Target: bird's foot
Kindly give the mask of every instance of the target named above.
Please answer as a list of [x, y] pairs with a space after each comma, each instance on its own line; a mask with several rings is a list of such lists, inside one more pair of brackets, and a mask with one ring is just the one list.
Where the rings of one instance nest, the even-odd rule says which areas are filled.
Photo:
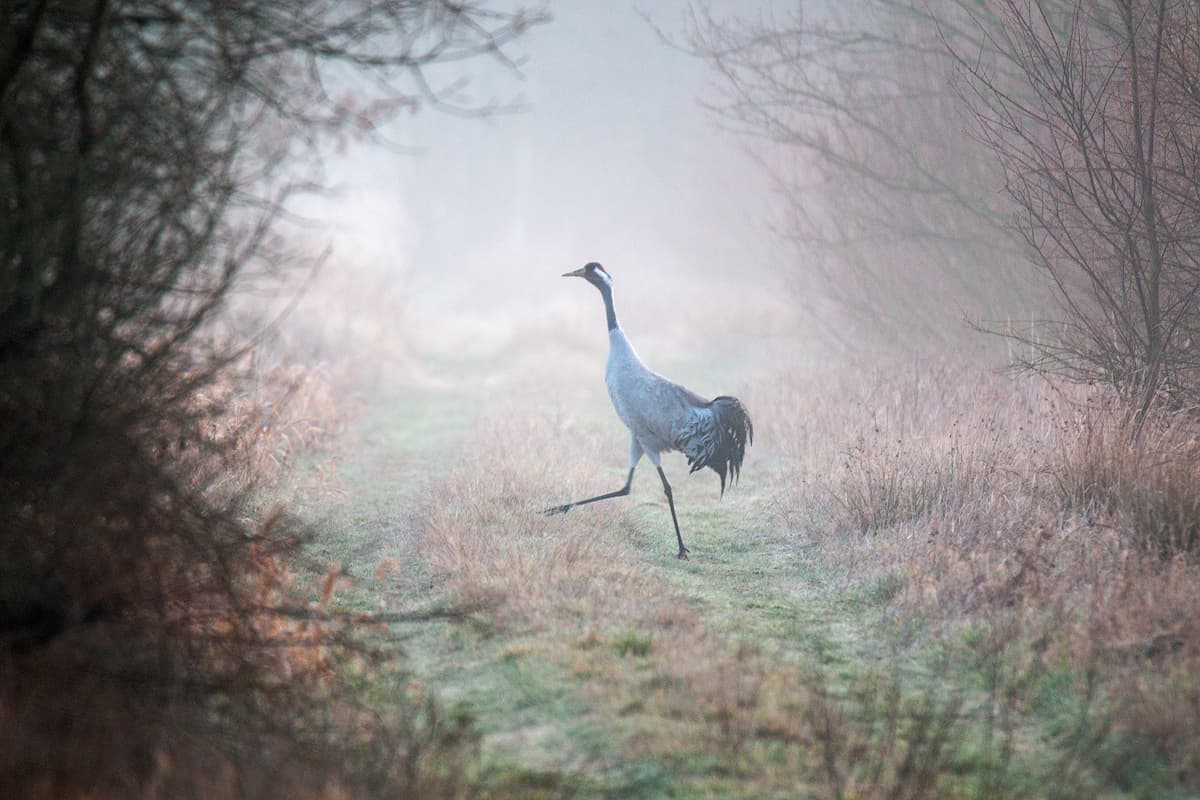
[[681, 560], [687, 560], [689, 556], [689, 550], [685, 547], [681, 546], [677, 557]]
[[565, 513], [573, 507], [573, 504], [567, 504], [565, 505], [557, 506], [546, 509], [541, 512], [544, 516], [552, 516]]

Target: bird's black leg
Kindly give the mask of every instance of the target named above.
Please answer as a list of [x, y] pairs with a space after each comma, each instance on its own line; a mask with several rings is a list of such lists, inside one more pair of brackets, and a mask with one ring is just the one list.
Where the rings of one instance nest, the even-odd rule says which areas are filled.
[[688, 549], [684, 546], [681, 535], [673, 500], [672, 490], [665, 474], [661, 466], [658, 466], [658, 472], [662, 481], [664, 492], [667, 498], [679, 546], [678, 558], [682, 559], [686, 559], [689, 553]]
[[548, 516], [565, 513], [575, 506], [583, 505], [602, 500], [628, 495], [630, 490], [635, 467], [631, 467], [628, 474], [626, 483], [621, 489], [608, 493], [574, 502], [545, 509], [542, 513]]

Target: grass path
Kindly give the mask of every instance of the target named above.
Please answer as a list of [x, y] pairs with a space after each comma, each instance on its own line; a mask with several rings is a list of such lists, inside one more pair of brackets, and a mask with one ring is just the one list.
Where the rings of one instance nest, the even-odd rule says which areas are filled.
[[[347, 494], [330, 509], [327, 501], [294, 497], [293, 506], [319, 522], [320, 533], [308, 552], [318, 563], [340, 562], [347, 573], [357, 579], [354, 587], [338, 595], [343, 606], [364, 609], [382, 607], [399, 611], [423, 611], [452, 603], [443, 581], [434, 576], [419, 551], [419, 523], [415, 517], [422, 494], [459, 459], [464, 440], [484, 407], [483, 393], [436, 387], [420, 388], [382, 386], [349, 431], [340, 456], [339, 479]], [[526, 644], [520, 631], [493, 632], [488, 626], [439, 621], [415, 624], [405, 632], [404, 646], [413, 679], [431, 688], [445, 704], [471, 716], [483, 737], [483, 774], [479, 780], [505, 795], [545, 792], [552, 796], [627, 796], [633, 785], [658, 784], [658, 776], [624, 768], [610, 744], [607, 730], [597, 725], [569, 672], [538, 656], [536, 643]], [[378, 581], [372, 577], [381, 563], [393, 564]]]
[[[674, 701], [646, 699], [669, 678], [672, 664], [648, 656], [660, 634], [652, 619], [583, 643], [577, 628], [497, 623], [484, 614], [473, 624], [437, 621], [411, 625], [404, 642], [413, 681], [434, 691], [443, 704], [471, 717], [483, 740], [478, 784], [495, 797], [578, 797], [823, 796], [770, 742], [731, 755], [708, 739], [713, 726]], [[840, 695], [867, 675], [883, 674], [923, 692], [939, 691], [942, 683], [968, 690], [978, 674], [963, 666], [948, 674], [926, 645], [914, 644], [891, 628], [884, 610], [898, 585], [888, 576], [864, 583], [840, 572], [804, 541], [804, 533], [786, 530], [764, 510], [768, 466], [748, 467], [743, 484], [715, 503], [709, 475], [684, 477], [679, 464], [668, 464], [686, 541], [694, 556], [687, 562], [676, 561], [666, 508], [652, 471], [639, 472], [622, 525], [598, 525], [594, 534], [624, 548], [662, 597], [675, 598], [713, 637], [702, 644], [731, 653], [742, 643], [775, 669], [822, 673], [828, 690]], [[348, 436], [339, 461], [345, 497], [334, 502], [297, 496], [294, 501], [304, 514], [325, 521], [310, 553], [322, 562], [340, 561], [357, 584], [338, 596], [347, 608], [432, 609], [453, 600], [444, 579], [435, 574], [422, 555], [417, 510], [429, 486], [456, 465], [492, 390], [408, 386], [375, 391]], [[989, 796], [1017, 798], [1032, 779], [1005, 775], [1006, 787]], [[1013, 759], [1039, 762], [1035, 745]], [[373, 577], [381, 563], [392, 565], [379, 579]], [[1020, 740], [1036, 742], [1038, 730]]]
[[[623, 741], [633, 732], [621, 714], [596, 707], [587, 686], [550, 656], [544, 640], [535, 633], [437, 622], [413, 625], [406, 633], [405, 647], [414, 679], [433, 688], [445, 703], [471, 714], [484, 738], [484, 782], [522, 794], [538, 789], [552, 796], [668, 796], [687, 764], [665, 765], [627, 757]], [[416, 387], [383, 387], [371, 396], [348, 435], [340, 456], [339, 476], [347, 495], [334, 503], [297, 496], [292, 501], [304, 514], [321, 521], [321, 533], [308, 552], [319, 563], [340, 562], [357, 583], [338, 597], [343, 606], [419, 611], [449, 602], [443, 582], [433, 575], [419, 552], [416, 507], [427, 486], [453, 466], [486, 400], [482, 392]], [[833, 651], [816, 578], [806, 577], [791, 548], [746, 515], [755, 502], [748, 484], [728, 494], [719, 507], [700, 507], [688, 500], [694, 486], [678, 487], [681, 521], [698, 556], [685, 565], [669, 557], [670, 532], [662, 499], [645, 475], [640, 475], [630, 504], [638, 521], [631, 544], [642, 559], [642, 567], [682, 597], [719, 632], [783, 645], [800, 654], [817, 638], [826, 652]], [[371, 577], [384, 561], [395, 565], [381, 581]], [[747, 571], [746, 558], [752, 554], [755, 565]]]

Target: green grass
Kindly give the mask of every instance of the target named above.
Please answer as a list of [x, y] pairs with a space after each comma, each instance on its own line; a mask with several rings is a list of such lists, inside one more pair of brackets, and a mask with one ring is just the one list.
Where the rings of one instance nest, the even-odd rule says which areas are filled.
[[[835, 537], [813, 545], [763, 512], [767, 481], [752, 449], [743, 482], [718, 502], [712, 474], [686, 476], [680, 460], [667, 461], [690, 561], [676, 561], [670, 517], [653, 471], [643, 463], [626, 504], [628, 524], [603, 526], [593, 533], [631, 547], [638, 569], [685, 606], [717, 637], [815, 685], [871, 748], [882, 748], [889, 723], [899, 731], [897, 751], [920, 746], [921, 724], [944, 724], [949, 732], [938, 791], [949, 797], [1157, 797], [1170, 780], [1152, 753], [1112, 736], [1082, 676], [1029, 663], [1019, 652], [1028, 642], [988, 648], [990, 628], [932, 632], [911, 618], [898, 624], [889, 611], [905, 583], [899, 571], [861, 579], [840, 564]], [[672, 680], [648, 663], [660, 645], [653, 627], [608, 629], [595, 641], [568, 641], [557, 631], [493, 621], [484, 612], [471, 623], [436, 620], [407, 626], [400, 631], [407, 675], [449, 708], [472, 719], [482, 740], [474, 782], [484, 797], [697, 797], [819, 796], [820, 776], [797, 773], [790, 787], [780, 790], [779, 776], [796, 769], [794, 753], [775, 734], [750, 731], [743, 740], [698, 740], [705, 727], [669, 704], [643, 701]], [[483, 391], [463, 389], [466, 380], [453, 389], [384, 387], [373, 396], [338, 452], [344, 497], [293, 497], [293, 506], [318, 523], [320, 531], [308, 552], [317, 565], [340, 561], [356, 583], [336, 596], [341, 608], [415, 610], [441, 607], [454, 601], [421, 555], [415, 514], [426, 487], [455, 464], [489, 398]], [[611, 704], [609, 669], [627, 686], [622, 702]], [[581, 412], [599, 420], [609, 414], [599, 383], [595, 405]], [[1003, 719], [994, 709], [1009, 702], [1020, 713]], [[381, 580], [372, 577], [383, 561], [397, 564]], [[318, 568], [302, 574], [315, 585]]]

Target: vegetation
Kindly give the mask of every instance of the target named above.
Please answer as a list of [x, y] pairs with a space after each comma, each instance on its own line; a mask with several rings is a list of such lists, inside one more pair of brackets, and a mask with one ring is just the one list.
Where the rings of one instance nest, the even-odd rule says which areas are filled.
[[[1187, 678], [1200, 656], [1191, 624], [1200, 569], [1180, 541], [1194, 523], [1200, 484], [1182, 472], [1196, 429], [1174, 415], [1132, 445], [1111, 396], [939, 362], [872, 377], [835, 367], [785, 377], [772, 370], [747, 379], [744, 393], [764, 434], [739, 488], [718, 501], [716, 487], [689, 480], [677, 490], [691, 497], [680, 521], [698, 543], [692, 564], [670, 560], [665, 508], [652, 481], [636, 480], [630, 500], [575, 517], [543, 518], [533, 511], [558, 496], [621, 480], [619, 436], [602, 401], [566, 416], [554, 402], [521, 395], [482, 420], [471, 441], [489, 443], [436, 483], [422, 504], [420, 548], [453, 597], [480, 604], [481, 633], [433, 644], [430, 667], [451, 693], [479, 711], [484, 759], [508, 785], [553, 785], [547, 796], [698, 794], [724, 796], [901, 797], [1184, 797], [1198, 790], [1195, 688]], [[460, 681], [504, 685], [524, 699], [497, 708]], [[477, 661], [469, 679], [448, 664], [467, 655]]]
[[[282, 244], [280, 216], [318, 142], [362, 130], [402, 108], [454, 102], [427, 82], [422, 69], [438, 61], [497, 53], [541, 16], [448, 3], [294, 3], [52, 2], [7, 2], [0, 11], [0, 497], [0, 713], [6, 732], [0, 747], [0, 791], [9, 796], [322, 795], [350, 788], [413, 792], [440, 785], [442, 772], [395, 752], [408, 710], [372, 711], [347, 687], [354, 675], [383, 668], [396, 648], [360, 637], [358, 629], [378, 623], [307, 602], [292, 583], [303, 532], [291, 515], [255, 505], [260, 432], [276, 440], [270, 458], [280, 463], [301, 445], [280, 444], [278, 407], [240, 401], [239, 342], [230, 342], [212, 323], [232, 291], [250, 280], [262, 283], [303, 259]], [[429, 725], [409, 743], [452, 753], [457, 738], [423, 706]], [[369, 94], [333, 90], [347, 74], [371, 75]], [[260, 399], [284, 399], [277, 376]]]
[[[320, 142], [363, 132], [398, 109], [457, 100], [429, 85], [423, 66], [502, 50], [541, 16], [449, 3], [109, 3], [11, 3], [0, 12], [0, 511], [0, 794], [25, 797], [182, 796], [1025, 798], [1189, 797], [1200, 793], [1200, 437], [1194, 400], [1195, 10], [1181, 3], [974, 3], [860, 3], [869, 14], [749, 25], [695, 13], [692, 43], [729, 83], [727, 117], [771, 138], [794, 244], [822, 244], [820, 310], [837, 358], [728, 333], [697, 355], [650, 337], [647, 359], [694, 385], [737, 388], [761, 435], [733, 492], [697, 476], [675, 486], [692, 561], [672, 559], [670, 521], [657, 481], [639, 474], [628, 498], [549, 518], [537, 510], [623, 480], [625, 439], [595, 376], [602, 343], [566, 318], [534, 321], [472, 361], [396, 339], [397, 305], [370, 284], [325, 276], [321, 323], [275, 325], [236, 291], [277, 283], [306, 254], [281, 243], [281, 212]], [[997, 374], [950, 350], [946, 312], [1048, 307], [1056, 324], [1008, 339], [1032, 373]], [[763, 319], [763, 308], [739, 308], [735, 283], [688, 308], [691, 321]], [[328, 344], [345, 337], [405, 368], [368, 382]], [[796, 152], [837, 190], [804, 215], [808, 194], [786, 170]], [[357, 69], [381, 80], [373, 97], [335, 91]], [[876, 314], [884, 337], [920, 347], [864, 346], [864, 313]], [[1030, 254], [1051, 283], [1033, 282], [1021, 254]], [[971, 124], [979, 138], [957, 137], [947, 120]], [[1004, 184], [1014, 205], [978, 188]], [[348, 325], [373, 315], [389, 326]]]
[[1200, 21], [1192, 5], [1164, 0], [1089, 2], [1083, 0], [887, 2], [864, 0], [830, 11], [804, 6], [783, 17], [721, 19], [701, 8], [693, 14], [687, 33], [688, 47], [711, 64], [723, 93], [716, 112], [750, 136], [780, 187], [785, 230], [797, 249], [798, 300], [822, 309], [810, 290], [814, 259], [825, 290], [818, 297], [837, 306], [832, 339], [954, 340], [964, 317], [1017, 343], [1007, 355], [1018, 364], [1084, 382], [1105, 381], [1136, 401], [1134, 412], [1142, 416], [1166, 396], [1178, 405], [1195, 405], [1194, 334], [1198, 299], [1194, 232], [1200, 203], [1195, 172], [1200, 138], [1196, 46]]
[[1038, 266], [1051, 279], [1063, 317], [1056, 326], [1017, 335], [1029, 349], [1028, 366], [1052, 370], [1083, 380], [1104, 380], [1134, 398], [1139, 416], [1166, 397], [1180, 404], [1194, 404], [1197, 388], [1191, 343], [1197, 319], [1197, 253], [1193, 235], [1200, 210], [1196, 154], [1200, 153], [1200, 112], [1195, 93], [1200, 77], [1200, 14], [1186, 3], [1152, 2], [1002, 4], [998, 20], [981, 34], [996, 64], [980, 67], [977, 53], [956, 53], [965, 70], [981, 135], [1004, 170], [1004, 184], [1016, 207], [1016, 226]]
[[1003, 169], [986, 144], [967, 134], [975, 124], [958, 88], [956, 52], [974, 54], [997, 19], [991, 4], [983, 0], [899, 1], [853, 0], [824, 6], [804, 2], [757, 17], [719, 14], [703, 3], [693, 3], [682, 45], [709, 65], [717, 88], [710, 107], [722, 123], [739, 132], [769, 173], [778, 194], [767, 213], [787, 243], [795, 303], [824, 324], [822, 332], [831, 343], [854, 351], [863, 342], [911, 341], [923, 347], [945, 346], [957, 340], [964, 319], [1022, 318], [1049, 310], [1016, 234], [1008, 225], [1012, 213], [997, 189], [1004, 185]]

